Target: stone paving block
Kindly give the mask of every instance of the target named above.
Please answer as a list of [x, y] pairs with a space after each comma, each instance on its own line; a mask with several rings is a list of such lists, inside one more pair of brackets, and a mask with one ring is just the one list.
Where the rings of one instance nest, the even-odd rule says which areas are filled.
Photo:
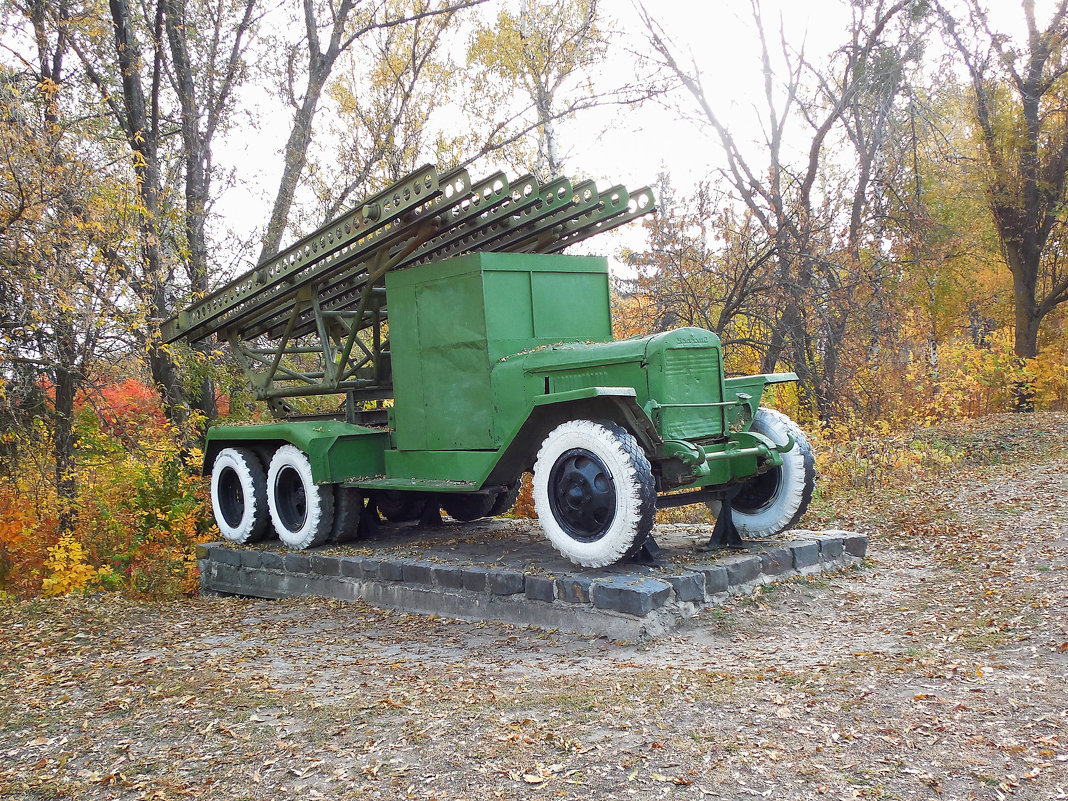
[[480, 567], [469, 567], [462, 570], [462, 578], [463, 588], [469, 590], [476, 592], [488, 592], [490, 571], [488, 569]]
[[843, 538], [836, 536], [819, 537], [819, 543], [822, 557], [824, 561], [835, 560], [841, 557], [843, 550]]
[[381, 560], [369, 558], [362, 558], [360, 570], [364, 579], [375, 580], [379, 579], [379, 571]]
[[283, 561], [283, 554], [276, 551], [260, 551], [260, 567], [264, 569], [277, 570], [281, 570], [284, 568]]
[[241, 550], [231, 548], [222, 547], [213, 549], [210, 558], [217, 563], [235, 566], [241, 566]]
[[753, 582], [759, 578], [762, 567], [762, 562], [759, 556], [735, 556], [721, 560], [720, 564], [726, 571], [729, 585], [733, 587]]
[[814, 541], [795, 541], [784, 546], [789, 548], [793, 557], [793, 565], [794, 569], [799, 570], [817, 566], [819, 563], [819, 556], [820, 552], [818, 543]]
[[435, 585], [449, 589], [463, 589], [463, 583], [462, 570], [459, 566], [439, 564], [434, 566], [431, 570], [432, 579]]
[[868, 544], [868, 540], [866, 536], [861, 534], [853, 534], [851, 533], [843, 537], [843, 547], [846, 553], [856, 557], [862, 557], [866, 556]]
[[761, 571], [764, 575], [772, 577], [783, 575], [793, 569], [793, 556], [790, 550], [784, 547], [774, 547], [766, 549], [759, 554], [761, 562]]
[[524, 574], [516, 571], [502, 571], [491, 571], [489, 578], [489, 588], [490, 592], [496, 595], [511, 595], [520, 593], [524, 591]]
[[353, 578], [363, 578], [363, 559], [359, 557], [342, 557], [338, 559], [340, 568], [339, 576]]
[[405, 560], [394, 559], [380, 560], [377, 565], [377, 572], [375, 577], [383, 581], [403, 581], [403, 571]]
[[283, 555], [283, 568], [289, 573], [308, 573], [310, 570], [310, 562], [307, 555], [296, 553], [287, 553]]
[[195, 547], [195, 557], [198, 561], [208, 559], [211, 551], [210, 546], [203, 544], [197, 544]]
[[705, 575], [700, 572], [692, 572], [686, 574], [667, 577], [667, 581], [673, 586], [677, 600], [687, 602], [699, 602], [704, 601], [705, 593]]
[[319, 575], [328, 576], [336, 576], [340, 575], [340, 563], [337, 557], [324, 555], [310, 555], [309, 560], [311, 572]]
[[402, 564], [402, 579], [404, 582], [425, 585], [433, 585], [432, 568], [435, 566], [431, 563], [418, 561], [408, 561]]
[[591, 591], [593, 604], [598, 608], [611, 610], [638, 616], [644, 615], [664, 605], [671, 597], [673, 591], [670, 583], [650, 578], [628, 578], [621, 577], [603, 581], [594, 581]]
[[240, 565], [246, 568], [257, 569], [262, 567], [262, 552], [258, 550], [247, 548], [243, 548], [239, 551]]
[[721, 565], [698, 565], [694, 568], [704, 575], [705, 583], [705, 591], [708, 596], [712, 596], [727, 592], [729, 588], [729, 578], [725, 567]]
[[525, 577], [525, 594], [527, 599], [545, 601], [551, 603], [555, 598], [556, 579], [551, 577], [536, 575], [529, 575]]
[[570, 603], [586, 604], [590, 602], [590, 594], [593, 580], [583, 576], [561, 576], [557, 580], [558, 597], [563, 601]]

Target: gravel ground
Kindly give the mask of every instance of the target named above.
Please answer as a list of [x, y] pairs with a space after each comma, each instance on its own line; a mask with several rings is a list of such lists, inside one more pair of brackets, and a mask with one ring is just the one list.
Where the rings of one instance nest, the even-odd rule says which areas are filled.
[[818, 507], [813, 517], [870, 534], [871, 554], [863, 566], [832, 576], [785, 581], [698, 617], [673, 636], [643, 642], [619, 642], [496, 624], [455, 622], [314, 599], [273, 601], [210, 597], [156, 605], [110, 596], [0, 603], [0, 797], [16, 799], [86, 798], [163, 799], [415, 798], [419, 799], [834, 798], [1067, 799], [1068, 785], [1068, 473], [1063, 415], [1034, 419], [1054, 441], [1031, 453], [1009, 447], [1004, 459]]

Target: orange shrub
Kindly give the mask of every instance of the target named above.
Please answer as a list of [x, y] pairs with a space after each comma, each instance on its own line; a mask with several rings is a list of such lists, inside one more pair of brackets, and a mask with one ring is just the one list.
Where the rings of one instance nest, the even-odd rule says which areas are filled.
[[[45, 562], [49, 557], [49, 549], [57, 540], [58, 522], [55, 515], [54, 498], [48, 497], [47, 493], [39, 493], [35, 500], [27, 490], [12, 483], [0, 485], [0, 589], [19, 596], [35, 595], [40, 591]], [[41, 500], [50, 501], [42, 504]]]

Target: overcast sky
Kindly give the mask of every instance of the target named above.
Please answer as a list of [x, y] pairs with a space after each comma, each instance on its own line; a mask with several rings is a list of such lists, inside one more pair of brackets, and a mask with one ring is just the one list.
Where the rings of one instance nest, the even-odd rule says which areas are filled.
[[[560, 127], [560, 138], [565, 157], [565, 174], [592, 175], [605, 184], [622, 183], [634, 188], [652, 182], [661, 170], [669, 171], [681, 187], [688, 187], [720, 165], [720, 156], [712, 140], [692, 125], [675, 119], [661, 107], [650, 104], [647, 108], [608, 108]], [[683, 0], [657, 0], [648, 4], [686, 58], [692, 57], [699, 67], [707, 90], [712, 94], [727, 121], [738, 128], [742, 139], [755, 139], [760, 135], [753, 118], [752, 93], [762, 91], [759, 59], [748, 1], [742, 0], [723, 2], [687, 2]], [[268, 214], [280, 171], [282, 146], [289, 129], [289, 110], [264, 97], [258, 101], [258, 115], [277, 116], [278, 121], [262, 125], [254, 137], [240, 131], [219, 150], [219, 161], [236, 167], [243, 184], [223, 196], [215, 210], [240, 236], [249, 236]], [[777, 21], [780, 15], [788, 38], [799, 46], [805, 40], [808, 53], [823, 54], [841, 43], [849, 17], [842, 3], [831, 0], [799, 2], [787, 0], [763, 0], [767, 17]], [[614, 19], [613, 53], [605, 65], [606, 81], [627, 79], [634, 53], [648, 50], [635, 6], [628, 0], [602, 0], [602, 8]], [[500, 5], [492, 2], [484, 10], [495, 16]]]
[[[687, 189], [722, 166], [722, 154], [707, 130], [678, 119], [675, 114], [653, 103], [644, 108], [607, 108], [559, 128], [567, 175], [591, 175], [606, 185], [620, 182], [634, 188], [652, 182], [661, 170], [669, 171], [679, 189]], [[758, 123], [763, 92], [758, 46], [749, 0], [648, 0], [648, 5], [673, 40], [681, 57], [694, 62], [717, 112], [739, 142], [757, 143], [762, 136]], [[257, 113], [277, 117], [253, 136], [240, 132], [219, 152], [220, 162], [235, 165], [244, 184], [226, 194], [215, 210], [241, 236], [251, 235], [267, 216], [279, 175], [282, 148], [290, 126], [289, 110], [268, 98]], [[774, 49], [780, 23], [792, 50], [803, 48], [810, 61], [820, 63], [847, 40], [851, 16], [846, 0], [762, 0], [765, 26]], [[627, 76], [635, 52], [648, 52], [643, 29], [632, 0], [602, 0], [602, 8], [614, 19], [613, 53], [604, 65], [606, 82]], [[1016, 0], [991, 0], [991, 19], [998, 29], [1020, 33], [1023, 16]], [[1051, 0], [1038, 0], [1038, 15], [1044, 21]], [[501, 4], [489, 3], [482, 12], [495, 16]], [[321, 115], [316, 122], [322, 128], [326, 121]]]

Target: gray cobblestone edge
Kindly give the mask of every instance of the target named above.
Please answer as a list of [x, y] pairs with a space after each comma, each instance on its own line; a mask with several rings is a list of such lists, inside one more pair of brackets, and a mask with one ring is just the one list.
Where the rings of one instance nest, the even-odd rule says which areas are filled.
[[362, 601], [387, 608], [466, 619], [491, 620], [621, 638], [668, 633], [683, 618], [736, 594], [750, 592], [756, 585], [846, 567], [867, 554], [867, 538], [851, 532], [801, 532], [795, 541], [750, 545], [750, 553], [712, 557], [697, 564], [677, 566], [674, 570], [638, 568], [633, 572], [578, 571], [559, 576], [475, 565], [456, 565], [416, 559], [334, 555], [314, 552], [290, 553], [234, 547], [224, 543], [201, 544], [196, 550], [202, 590], [206, 593], [278, 598], [308, 595]]

